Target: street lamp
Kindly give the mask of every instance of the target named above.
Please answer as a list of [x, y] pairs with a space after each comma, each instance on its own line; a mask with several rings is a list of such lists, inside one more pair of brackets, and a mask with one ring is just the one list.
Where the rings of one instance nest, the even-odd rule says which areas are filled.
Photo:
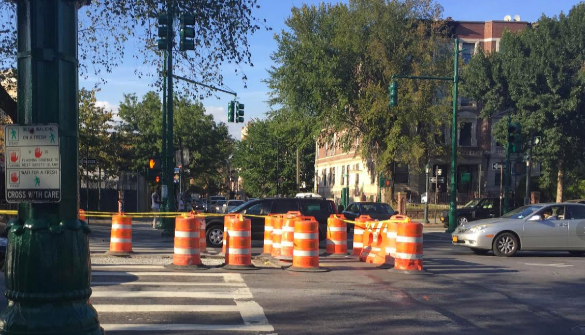
[[426, 198], [424, 210], [424, 216], [423, 221], [424, 225], [429, 223], [428, 216], [428, 212], [429, 192], [429, 174], [431, 170], [430, 164], [428, 162], [425, 166], [425, 171], [426, 177], [425, 181], [426, 187]]

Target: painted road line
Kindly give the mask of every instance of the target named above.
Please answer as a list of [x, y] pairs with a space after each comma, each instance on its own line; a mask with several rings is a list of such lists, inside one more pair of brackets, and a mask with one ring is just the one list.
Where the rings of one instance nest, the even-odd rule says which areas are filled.
[[209, 299], [252, 299], [253, 297], [249, 288], [245, 287], [246, 288], [239, 288], [230, 292], [213, 292], [209, 291], [205, 292], [165, 291], [119, 291], [103, 290], [105, 291], [98, 290], [93, 292], [91, 296], [93, 298], [170, 298], [186, 298]]
[[161, 265], [92, 265], [92, 269], [106, 270], [111, 269], [161, 269], [161, 270], [165, 269], [165, 267]]
[[[221, 273], [181, 272], [137, 272], [131, 271], [127, 272], [113, 271], [94, 271], [91, 276], [174, 276], [181, 277], [185, 276], [190, 277], [224, 277], [226, 280], [239, 277], [241, 279], [241, 275], [237, 273]], [[242, 280], [238, 280], [237, 282], [243, 281]], [[237, 281], [230, 281], [235, 282]]]
[[233, 332], [237, 331], [250, 332], [269, 332], [274, 331], [274, 327], [270, 325], [218, 325], [196, 324], [101, 324], [105, 331], [135, 331], [139, 334], [149, 331], [169, 332], [170, 331], [187, 331], [191, 332], [198, 331], [216, 331]]
[[161, 304], [153, 305], [125, 305], [103, 304], [91, 304], [96, 309], [98, 313], [128, 313], [151, 312], [182, 312], [180, 313], [189, 312], [236, 312], [240, 311], [240, 307], [236, 305], [159, 305]]
[[92, 286], [97, 286], [132, 285], [155, 286], [210, 286], [233, 287], [246, 287], [246, 284], [237, 282], [233, 283], [225, 282], [205, 283], [197, 282], [142, 282], [138, 281], [132, 282], [106, 282], [92, 281]]
[[554, 267], [560, 267], [558, 268], [569, 267], [573, 267], [574, 265], [567, 264], [561, 263], [541, 264], [543, 263], [524, 263], [525, 265], [534, 266]]
[[236, 304], [241, 314], [242, 319], [246, 325], [270, 325], [264, 313], [263, 308], [259, 304], [254, 301], [241, 301], [235, 300]]

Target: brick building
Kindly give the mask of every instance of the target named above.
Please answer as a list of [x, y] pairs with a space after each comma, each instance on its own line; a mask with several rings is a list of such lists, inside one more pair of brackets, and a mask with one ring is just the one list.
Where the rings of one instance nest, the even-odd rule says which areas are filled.
[[[468, 199], [479, 194], [499, 195], [501, 180], [501, 171], [497, 165], [505, 159], [505, 148], [492, 137], [493, 125], [506, 114], [502, 113], [485, 119], [479, 117], [480, 105], [463, 97], [459, 97], [458, 120], [458, 186], [459, 202], [464, 202]], [[356, 155], [354, 151], [343, 152], [335, 146], [335, 142], [321, 147], [316, 144], [315, 181], [315, 191], [328, 198], [336, 200], [340, 199], [342, 187], [350, 187], [350, 202], [362, 200], [375, 201], [378, 193], [378, 179], [374, 172], [374, 166], [369, 162]], [[480, 47], [487, 52], [498, 52], [500, 48], [500, 39], [505, 29], [515, 32], [520, 31], [531, 24], [516, 19], [516, 21], [490, 21], [486, 22], [466, 21], [452, 21], [453, 28], [460, 41], [460, 49], [464, 49], [461, 55], [463, 62], [467, 62]], [[396, 191], [407, 191], [415, 202], [419, 201], [419, 195], [425, 192], [425, 174], [414, 174], [409, 172], [408, 166], [396, 165], [394, 183]], [[439, 198], [448, 198], [439, 196], [448, 192], [450, 180], [450, 157], [440, 158], [431, 159], [432, 172], [430, 176], [436, 176], [436, 170], [441, 170], [437, 184], [431, 184], [430, 193], [438, 190]], [[445, 129], [445, 143], [451, 143], [450, 129]], [[517, 183], [519, 177], [512, 176], [512, 183]]]

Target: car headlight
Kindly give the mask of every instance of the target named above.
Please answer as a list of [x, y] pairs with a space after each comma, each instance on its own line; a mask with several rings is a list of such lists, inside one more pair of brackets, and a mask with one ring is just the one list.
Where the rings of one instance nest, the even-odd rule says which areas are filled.
[[468, 230], [468, 233], [475, 233], [481, 231], [482, 231], [488, 227], [492, 225], [489, 224], [485, 224], [481, 225], [475, 226]]

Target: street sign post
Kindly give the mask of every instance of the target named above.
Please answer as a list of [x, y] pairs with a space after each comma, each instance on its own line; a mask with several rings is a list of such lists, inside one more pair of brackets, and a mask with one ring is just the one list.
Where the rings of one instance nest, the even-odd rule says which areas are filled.
[[11, 203], [30, 202], [38, 203], [55, 202], [61, 202], [61, 169], [59, 147], [58, 125], [53, 124], [43, 125], [31, 125], [23, 126], [11, 124], [5, 126], [5, 152], [7, 156], [5, 180], [6, 190], [6, 201]]
[[445, 181], [445, 177], [438, 177], [438, 180], [437, 177], [430, 177], [430, 182], [433, 183], [444, 183]]
[[97, 164], [97, 159], [93, 158], [88, 158], [90, 159], [80, 159], [80, 164], [84, 166], [87, 165], [93, 165]]

